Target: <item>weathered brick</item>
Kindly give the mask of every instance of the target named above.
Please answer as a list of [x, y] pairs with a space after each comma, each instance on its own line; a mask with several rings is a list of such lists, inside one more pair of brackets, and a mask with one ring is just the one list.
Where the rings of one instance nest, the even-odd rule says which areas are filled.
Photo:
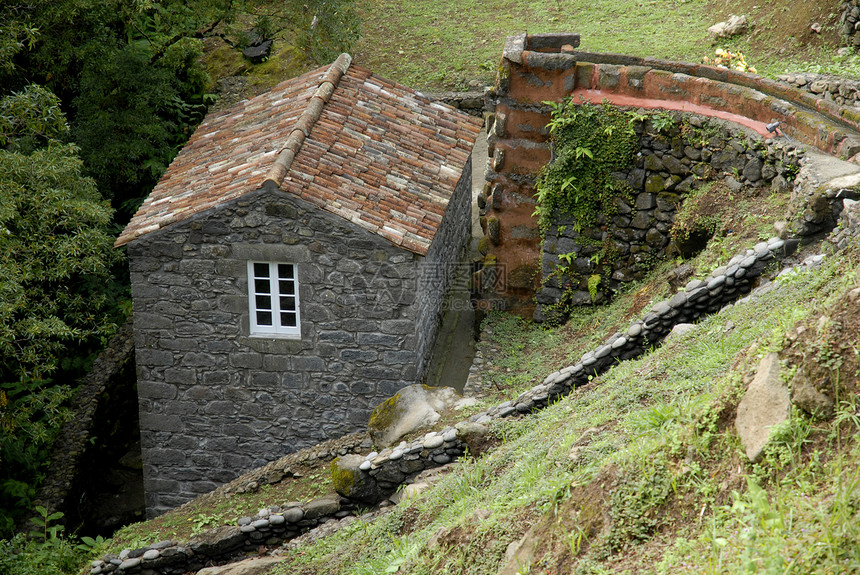
[[296, 371], [317, 372], [326, 371], [326, 366], [325, 362], [322, 358], [311, 356], [297, 356], [292, 358], [292, 363]]
[[158, 346], [165, 350], [178, 351], [195, 351], [199, 349], [199, 344], [196, 339], [188, 338], [174, 338], [164, 337], [159, 340]]
[[214, 355], [206, 353], [186, 353], [182, 358], [181, 364], [184, 366], [189, 366], [210, 367], [216, 365], [217, 361]]
[[340, 352], [340, 358], [347, 361], [369, 362], [378, 360], [379, 353], [373, 350], [355, 349], [345, 349]]
[[383, 354], [384, 363], [388, 365], [406, 364], [413, 363], [417, 360], [415, 353], [411, 351], [388, 351]]
[[186, 461], [186, 457], [185, 452], [181, 450], [160, 448], [146, 450], [145, 457], [147, 462], [153, 465], [184, 465]]
[[232, 352], [229, 357], [229, 363], [232, 367], [239, 368], [259, 369], [262, 364], [262, 359], [260, 353], [248, 352]]
[[354, 334], [344, 331], [321, 331], [318, 335], [318, 340], [321, 342], [344, 343], [351, 343], [355, 341]]
[[386, 320], [382, 321], [379, 331], [385, 334], [398, 335], [413, 333], [415, 329], [414, 321], [401, 319], [396, 320]]
[[280, 383], [280, 378], [277, 373], [265, 372], [256, 372], [251, 374], [250, 379], [252, 385], [256, 386], [275, 387]]
[[282, 372], [289, 371], [291, 368], [289, 356], [281, 355], [265, 354], [262, 358], [262, 366], [265, 371], [278, 372]]
[[158, 414], [146, 413], [141, 413], [140, 418], [140, 423], [141, 429], [153, 431], [182, 432], [186, 428], [181, 418], [176, 416], [167, 416]]
[[135, 329], [140, 330], [172, 330], [174, 327], [174, 323], [172, 319], [161, 314], [138, 312], [134, 314], [134, 319]]
[[209, 401], [204, 408], [204, 413], [208, 415], [234, 415], [237, 411], [236, 407], [231, 401]]

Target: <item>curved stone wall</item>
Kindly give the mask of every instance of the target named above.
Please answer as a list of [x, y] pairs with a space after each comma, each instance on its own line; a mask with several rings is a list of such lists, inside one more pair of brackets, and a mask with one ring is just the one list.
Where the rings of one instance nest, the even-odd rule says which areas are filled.
[[[776, 192], [787, 192], [790, 182], [799, 171], [804, 151], [783, 140], [769, 140], [764, 143], [756, 134], [725, 121], [691, 114], [673, 113], [674, 125], [657, 130], [650, 120], [637, 125], [639, 151], [629, 169], [613, 175], [629, 193], [616, 198], [613, 215], [599, 214], [594, 226], [580, 229], [569, 215], [557, 214], [546, 231], [542, 245], [541, 266], [542, 284], [536, 298], [535, 320], [563, 319], [564, 309], [553, 310], [562, 298], [566, 306], [587, 305], [600, 301], [627, 282], [640, 280], [655, 263], [672, 256], [678, 249], [671, 240], [670, 233], [677, 210], [691, 191], [697, 189], [704, 180], [720, 178], [735, 192], [743, 186], [771, 186]], [[595, 275], [601, 279], [591, 293], [588, 280]]]
[[541, 102], [560, 100], [568, 96], [598, 103], [605, 100], [616, 105], [683, 112], [732, 122], [765, 140], [775, 137], [766, 126], [779, 121], [778, 140], [810, 146], [826, 154], [848, 158], [860, 152], [860, 111], [788, 84], [737, 71], [697, 64], [611, 54], [599, 54], [576, 50], [579, 40], [577, 35], [551, 34], [510, 37], [506, 44], [495, 89], [488, 95], [496, 111], [488, 125], [488, 151], [487, 184], [483, 213], [488, 239], [484, 249], [491, 261], [505, 270], [508, 278], [526, 278], [522, 281], [508, 282], [507, 303], [512, 306], [527, 306], [540, 286], [540, 238], [534, 216], [534, 182], [537, 171], [552, 158], [547, 127], [551, 109]]
[[786, 83], [806, 92], [816, 95], [828, 101], [832, 101], [841, 106], [857, 107], [860, 102], [860, 80], [830, 75], [803, 73], [797, 74], [787, 74], [778, 76], [778, 80]]

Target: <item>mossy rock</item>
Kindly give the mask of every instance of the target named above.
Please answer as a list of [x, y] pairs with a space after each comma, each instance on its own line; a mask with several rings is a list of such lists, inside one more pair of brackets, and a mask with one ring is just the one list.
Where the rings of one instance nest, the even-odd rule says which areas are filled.
[[396, 444], [403, 436], [434, 424], [441, 418], [440, 412], [450, 408], [461, 398], [451, 387], [432, 387], [424, 385], [410, 385], [376, 407], [371, 414], [368, 424], [368, 431], [375, 445], [380, 449]]
[[490, 246], [489, 238], [486, 236], [484, 236], [479, 240], [477, 250], [482, 256], [486, 256], [489, 252]]
[[373, 505], [381, 501], [383, 495], [376, 482], [367, 472], [362, 471], [359, 467], [365, 460], [361, 455], [350, 454], [334, 459], [330, 467], [330, 474], [335, 491], [340, 495], [349, 499]]

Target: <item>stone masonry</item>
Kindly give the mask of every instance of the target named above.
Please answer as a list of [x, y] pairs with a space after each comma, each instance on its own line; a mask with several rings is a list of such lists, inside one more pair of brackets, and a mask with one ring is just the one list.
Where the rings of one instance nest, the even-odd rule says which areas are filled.
[[526, 312], [539, 286], [540, 236], [533, 213], [535, 208], [534, 183], [538, 171], [552, 159], [547, 125], [552, 110], [542, 102], [559, 101], [566, 97], [598, 104], [604, 100], [619, 106], [687, 112], [733, 122], [769, 138], [767, 126], [779, 121], [779, 131], [795, 143], [812, 146], [827, 154], [848, 158], [860, 152], [860, 116], [856, 109], [840, 106], [838, 99], [747, 73], [698, 64], [612, 54], [600, 54], [577, 50], [581, 38], [575, 34], [519, 35], [507, 39], [494, 89], [487, 94], [495, 112], [488, 120], [487, 187], [482, 201], [486, 239], [484, 244], [486, 259], [506, 268], [508, 276], [508, 305]]
[[[426, 258], [394, 245], [380, 237], [269, 186], [128, 245], [133, 289], [144, 475], [148, 514], [156, 515], [289, 452], [364, 427], [371, 409], [402, 387], [419, 381], [434, 338], [444, 294], [450, 280], [440, 263], [444, 254], [459, 254], [468, 231], [470, 176], [467, 168], [451, 200], [449, 211]], [[291, 262], [297, 265], [302, 333], [300, 340], [250, 337], [246, 264], [250, 260]]]
[[[772, 186], [776, 192], [788, 193], [790, 181], [800, 169], [803, 150], [784, 140], [763, 140], [756, 134], [731, 123], [690, 114], [676, 113], [674, 125], [659, 131], [650, 122], [638, 123], [639, 149], [630, 168], [626, 172], [613, 174], [629, 191], [629, 200], [618, 196], [612, 215], [600, 214], [594, 226], [577, 231], [575, 223], [569, 215], [557, 214], [546, 233], [542, 248], [542, 286], [537, 298], [536, 321], [543, 321], [547, 307], [559, 301], [566, 289], [572, 305], [589, 305], [593, 303], [587, 284], [590, 274], [602, 275], [596, 295], [599, 300], [625, 283], [642, 279], [651, 267], [677, 249], [671, 241], [670, 234], [676, 212], [688, 193], [708, 178], [719, 177], [736, 192], [743, 186]], [[601, 249], [613, 254], [609, 262], [594, 261]], [[684, 137], [693, 130], [697, 137]], [[570, 265], [564, 264], [562, 258], [570, 260]], [[568, 270], [559, 274], [562, 265]]]

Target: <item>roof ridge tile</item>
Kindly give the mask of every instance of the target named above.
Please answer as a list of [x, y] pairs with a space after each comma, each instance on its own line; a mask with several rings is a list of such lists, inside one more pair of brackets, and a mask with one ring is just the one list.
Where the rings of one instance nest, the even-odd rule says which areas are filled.
[[274, 163], [265, 176], [264, 181], [271, 181], [279, 187], [289, 171], [295, 157], [298, 153], [304, 141], [319, 118], [325, 105], [330, 99], [341, 78], [347, 71], [352, 61], [351, 55], [343, 52], [331, 65], [321, 81], [314, 94], [296, 122], [292, 131]]

